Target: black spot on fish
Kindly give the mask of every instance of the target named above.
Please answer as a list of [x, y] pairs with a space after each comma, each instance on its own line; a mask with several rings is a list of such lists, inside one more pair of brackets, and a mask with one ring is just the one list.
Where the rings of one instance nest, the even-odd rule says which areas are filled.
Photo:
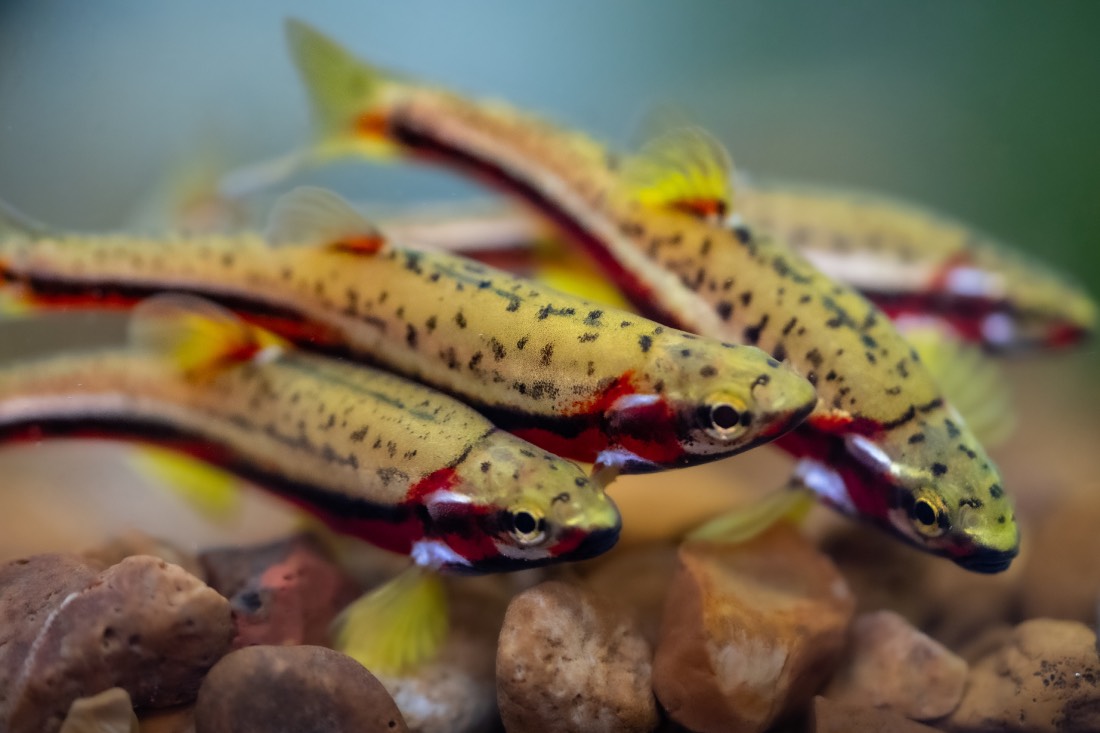
[[449, 370], [456, 370], [459, 368], [459, 364], [455, 350], [453, 347], [448, 347], [447, 349], [439, 353], [440, 358], [444, 360]]
[[384, 486], [388, 486], [393, 480], [398, 479], [406, 481], [409, 479], [408, 474], [395, 467], [388, 467], [377, 469], [376, 474], [382, 482]]
[[723, 292], [727, 292], [733, 288], [734, 282], [734, 278], [728, 278], [722, 282], [721, 288]]
[[766, 359], [766, 363], [769, 367], [774, 369], [780, 367], [780, 362], [773, 358]]
[[491, 461], [485, 461], [480, 464], [480, 469], [482, 473], [488, 473], [491, 468]]
[[997, 500], [1003, 497], [1004, 493], [1002, 488], [999, 484], [993, 483], [989, 489], [989, 493], [992, 499]]
[[425, 326], [426, 330], [430, 333], [434, 332], [437, 325], [437, 318], [433, 315], [428, 318], [425, 322]]
[[[902, 415], [894, 420], [885, 422], [882, 427], [887, 430], [895, 429], [916, 418], [916, 409], [911, 405]], [[850, 391], [848, 387], [840, 389], [840, 394], [845, 395]]]
[[544, 397], [555, 399], [559, 393], [559, 389], [553, 382], [546, 380], [540, 380], [532, 383], [530, 391], [530, 396], [534, 399], [539, 400]]
[[932, 463], [931, 469], [934, 476], [943, 476], [947, 471], [947, 466], [941, 463]]
[[349, 437], [352, 442], [363, 442], [369, 431], [369, 426], [363, 426], [350, 434]]
[[766, 313], [756, 325], [745, 328], [743, 333], [744, 339], [748, 344], [753, 345], [758, 343], [762, 332], [769, 320], [769, 315]]
[[963, 453], [969, 457], [972, 460], [976, 459], [977, 455], [975, 451], [963, 444], [959, 444], [958, 447], [959, 451]]
[[799, 303], [804, 305], [810, 303], [812, 299], [812, 296], [808, 294], [805, 294], [799, 297]]
[[752, 238], [750, 230], [746, 227], [742, 225], [732, 227], [732, 232], [739, 243], [744, 244], [750, 243]]
[[603, 310], [592, 310], [587, 315], [584, 321], [585, 325], [592, 326], [598, 326], [600, 319], [603, 314]]
[[472, 355], [468, 363], [468, 369], [472, 370], [476, 370], [483, 358], [483, 351], [478, 351]]
[[493, 353], [494, 359], [499, 362], [505, 358], [506, 352], [504, 345], [494, 337], [490, 338], [489, 346]]
[[455, 324], [461, 329], [465, 329], [467, 326], [467, 321], [461, 309], [455, 313], [454, 320]]
[[651, 347], [652, 343], [652, 338], [648, 335], [643, 335], [639, 336], [638, 342], [642, 352], [644, 353], [648, 352]]
[[438, 282], [441, 276], [440, 272], [437, 271], [430, 274], [428, 278], [430, 282]]
[[714, 366], [706, 365], [701, 368], [699, 372], [701, 377], [708, 378], [714, 377], [717, 373], [717, 370]]
[[826, 381], [835, 381], [838, 376], [835, 370], [830, 370], [825, 377]]
[[795, 326], [797, 322], [797, 317], [792, 317], [784, 326], [781, 332], [783, 336], [787, 336]]
[[492, 284], [492, 280], [483, 280], [478, 283], [479, 289], [488, 289]]
[[896, 396], [900, 394], [902, 390], [901, 385], [896, 385], [885, 389], [885, 394], [892, 396]]
[[944, 425], [949, 437], [956, 438], [960, 436], [961, 432], [952, 420], [948, 419], [944, 419]]
[[690, 349], [681, 349], [680, 354], [682, 357], [687, 358], [691, 356], [692, 352]]
[[958, 504], [959, 508], [967, 506], [977, 509], [983, 508], [984, 504], [981, 500], [975, 497], [965, 497], [960, 499]]
[[909, 373], [906, 362], [906, 359], [901, 359], [897, 364], [895, 369], [899, 376], [906, 380], [909, 376]]
[[554, 350], [553, 343], [547, 343], [542, 349], [540, 353], [540, 363], [544, 366], [549, 366], [552, 361]]
[[620, 328], [625, 328], [629, 327], [634, 324], [630, 321], [626, 320], [622, 320], [620, 324]]
[[579, 343], [583, 343], [592, 342], [598, 339], [599, 335], [598, 333], [589, 332], [582, 334], [578, 338]]
[[739, 297], [741, 302], [744, 307], [750, 305], [753, 297], [753, 291], [746, 291], [741, 293]]
[[1006, 521], [1006, 517], [1003, 515], [999, 515], [996, 521], [1000, 524], [1004, 524]]
[[808, 362], [816, 368], [820, 368], [823, 362], [823, 356], [817, 348], [815, 348], [806, 353], [805, 358]]
[[595, 365], [594, 361], [588, 361], [587, 365], [586, 374], [588, 376], [593, 376], [595, 372]]
[[516, 296], [511, 296], [506, 310], [508, 312], [514, 312], [518, 310], [520, 306], [520, 301]]
[[877, 341], [873, 338], [866, 334], [861, 335], [861, 340], [864, 345], [869, 348], [877, 348]]
[[717, 313], [723, 321], [728, 321], [731, 317], [733, 310], [733, 304], [728, 301], [721, 301], [716, 305], [715, 309]]
[[516, 349], [522, 351], [525, 347], [529, 340], [529, 336], [524, 336], [519, 339], [516, 344]]
[[411, 348], [417, 348], [418, 334], [416, 327], [411, 324], [407, 324], [406, 329], [406, 343]]
[[927, 437], [922, 433], [915, 433], [909, 437], [908, 442], [910, 444], [916, 444], [924, 441]]
[[779, 343], [772, 349], [772, 354], [775, 360], [782, 361], [786, 359], [788, 355], [787, 349], [783, 343]]
[[873, 352], [867, 351], [866, 350], [865, 355], [869, 363], [873, 365], [877, 363], [877, 359]]
[[710, 238], [704, 238], [700, 247], [699, 252], [700, 256], [704, 256], [708, 255], [712, 245]]

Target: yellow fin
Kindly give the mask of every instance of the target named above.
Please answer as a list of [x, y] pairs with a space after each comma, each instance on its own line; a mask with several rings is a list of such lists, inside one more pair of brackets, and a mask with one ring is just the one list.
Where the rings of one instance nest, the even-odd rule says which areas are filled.
[[383, 247], [385, 242], [383, 235], [360, 213], [347, 201], [334, 192], [316, 187], [299, 187], [280, 197], [276, 202], [271, 212], [265, 238], [273, 244], [321, 245], [364, 254], [373, 254]]
[[745, 543], [781, 521], [800, 523], [816, 502], [815, 496], [810, 490], [799, 487], [789, 487], [711, 520], [694, 530], [687, 536], [688, 540], [718, 541], [732, 543]]
[[188, 373], [209, 370], [247, 361], [266, 361], [276, 357], [289, 346], [283, 339], [263, 329], [245, 322], [229, 311], [209, 301], [193, 296], [170, 294], [156, 296], [143, 301], [135, 308], [129, 324], [129, 338], [132, 346], [164, 356], [180, 370]]
[[624, 159], [621, 171], [621, 181], [627, 193], [642, 205], [658, 208], [668, 208], [685, 211], [701, 218], [722, 220], [732, 208], [733, 191], [730, 180], [732, 163], [726, 150], [714, 137], [700, 127], [686, 127], [670, 131], [657, 137], [642, 147], [639, 153]]
[[392, 155], [397, 148], [386, 139], [385, 103], [387, 91], [397, 85], [391, 76], [365, 63], [316, 29], [296, 19], [287, 19], [286, 32], [289, 49], [311, 102], [316, 132], [318, 137], [316, 154], [322, 158], [358, 153], [374, 157]]
[[397, 675], [431, 659], [437, 654], [446, 637], [449, 625], [446, 590], [439, 576], [434, 572], [419, 566], [413, 566], [395, 578], [361, 597], [348, 606], [334, 622], [335, 630], [334, 648], [352, 657], [376, 674]]
[[18, 235], [32, 237], [48, 236], [50, 232], [49, 228], [18, 210], [6, 201], [0, 200], [0, 236], [4, 237]]
[[917, 352], [922, 362], [938, 382], [949, 404], [956, 409], [981, 443], [987, 448], [1001, 443], [1011, 435], [1015, 427], [1015, 418], [1012, 406], [1010, 389], [997, 365], [976, 347], [959, 341], [940, 329], [928, 326], [905, 328], [901, 332]]
[[216, 522], [224, 523], [239, 515], [241, 504], [241, 480], [232, 474], [191, 457], [171, 450], [149, 446], [140, 446], [131, 453], [129, 461], [137, 471], [166, 485], [204, 517]]

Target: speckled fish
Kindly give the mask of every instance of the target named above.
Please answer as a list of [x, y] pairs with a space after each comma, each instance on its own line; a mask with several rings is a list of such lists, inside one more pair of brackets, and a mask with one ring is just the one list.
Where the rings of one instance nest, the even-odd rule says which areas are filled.
[[832, 282], [787, 248], [742, 226], [727, 227], [729, 160], [722, 148], [701, 131], [691, 130], [658, 139], [636, 156], [622, 161], [580, 134], [565, 132], [497, 103], [480, 103], [381, 73], [301, 23], [289, 23], [290, 45], [313, 102], [320, 141], [303, 159], [376, 153], [380, 145], [411, 158], [445, 163], [494, 182], [538, 209], [593, 254], [637, 308], [671, 326], [760, 346], [798, 368], [818, 389], [819, 405], [805, 423], [778, 442], [798, 458], [797, 477], [837, 508], [875, 523], [924, 550], [948, 557], [972, 571], [995, 572], [1006, 569], [1017, 552], [1019, 537], [1012, 506], [995, 466], [886, 316], [853, 289]]
[[784, 241], [829, 277], [855, 286], [895, 320], [923, 320], [931, 316], [945, 319], [956, 335], [994, 350], [1061, 348], [1078, 344], [1095, 332], [1097, 315], [1094, 301], [1068, 277], [961, 224], [913, 205], [867, 194], [845, 193], [787, 186], [755, 185], [737, 187], [736, 208], [747, 223]]
[[166, 238], [163, 242], [124, 236], [36, 235], [28, 230], [0, 238], [0, 274], [10, 282], [9, 293], [32, 307], [128, 306], [143, 296], [168, 290], [205, 296], [307, 347], [344, 351], [461, 398], [501, 426], [561, 456], [598, 463], [602, 470], [634, 472], [689, 465], [728, 456], [772, 439], [799, 423], [815, 404], [814, 389], [805, 379], [756, 348], [725, 344], [668, 328], [630, 313], [608, 309], [450, 254], [418, 252], [389, 243], [343, 200], [319, 189], [300, 189], [277, 203], [268, 239], [255, 235]]
[[327, 526], [392, 551], [407, 554], [420, 566], [459, 572], [508, 571], [556, 561], [588, 558], [614, 545], [621, 522], [615, 505], [576, 463], [549, 454], [497, 428], [472, 409], [440, 393], [385, 372], [298, 351], [271, 334], [238, 320], [210, 303], [180, 296], [159, 296], [135, 312], [132, 348], [52, 358], [0, 368], [0, 441], [60, 437], [97, 437], [152, 443], [190, 454], [251, 480], [320, 518]]

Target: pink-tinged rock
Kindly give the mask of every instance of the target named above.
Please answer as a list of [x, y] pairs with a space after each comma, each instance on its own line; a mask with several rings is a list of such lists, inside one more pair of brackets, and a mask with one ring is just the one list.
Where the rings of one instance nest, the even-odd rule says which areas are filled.
[[100, 545], [83, 552], [82, 557], [105, 568], [112, 566], [131, 556], [145, 555], [159, 558], [167, 562], [181, 567], [195, 577], [204, 580], [206, 575], [196, 556], [183, 550], [168, 542], [154, 537], [139, 530], [131, 530]]
[[147, 556], [135, 556], [102, 572], [91, 587], [68, 596], [54, 611], [38, 635], [9, 697], [9, 733], [41, 733], [57, 731], [73, 700], [120, 686], [129, 693], [136, 708], [174, 705], [193, 700], [205, 672], [229, 649], [233, 629], [227, 601], [181, 568]]
[[32, 644], [53, 611], [71, 594], [83, 590], [93, 583], [99, 571], [98, 567], [79, 557], [60, 554], [44, 554], [12, 561], [0, 566], [0, 731], [7, 716], [14, 684], [25, 663]]
[[584, 577], [584, 583], [602, 596], [613, 599], [634, 618], [643, 636], [650, 645], [656, 647], [665, 600], [678, 563], [676, 545], [664, 543], [652, 543], [638, 547], [617, 547], [594, 562], [591, 569]]
[[901, 616], [891, 611], [877, 611], [858, 616], [852, 624], [848, 651], [840, 668], [823, 694], [832, 701], [889, 710], [913, 720], [930, 720], [943, 717], [955, 709], [962, 697], [968, 670], [967, 663], [945, 647], [914, 628]]
[[309, 536], [303, 535], [256, 547], [222, 549], [203, 553], [202, 560], [211, 585], [230, 600], [237, 632], [233, 648], [255, 645], [329, 644], [329, 627], [337, 614], [361, 593], [359, 586], [334, 563], [320, 545]]
[[542, 731], [549, 733], [616, 731], [645, 733], [654, 729], [659, 720], [652, 688], [652, 650], [631, 614], [622, 606], [605, 599], [583, 586], [551, 580], [516, 596], [508, 606], [500, 636], [496, 662], [498, 706], [507, 731]]
[[957, 733], [976, 733], [988, 731], [1019, 731], [1023, 733], [1083, 733], [1100, 730], [1100, 659], [1097, 655], [1095, 633], [1079, 622], [1044, 619], [1035, 619], [1020, 624], [1003, 646], [972, 665], [967, 688], [959, 707], [941, 726]]
[[394, 702], [379, 681], [358, 662], [333, 650], [316, 646], [253, 646], [231, 652], [211, 670], [203, 684], [194, 710], [196, 733], [406, 733], [408, 729]]
[[806, 733], [935, 733], [936, 729], [907, 719], [891, 711], [877, 709], [852, 703], [837, 702], [818, 696], [813, 703], [812, 711], [807, 722]]
[[834, 670], [842, 654], [855, 603], [835, 565], [796, 530], [784, 523], [743, 544], [689, 543], [680, 549], [680, 566], [670, 588], [654, 663], [654, 690], [671, 719], [696, 732], [756, 733], [803, 709]]

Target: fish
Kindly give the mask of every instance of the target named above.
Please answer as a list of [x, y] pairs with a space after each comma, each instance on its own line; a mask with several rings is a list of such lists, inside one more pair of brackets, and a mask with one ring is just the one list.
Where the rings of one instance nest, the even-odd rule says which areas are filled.
[[541, 213], [593, 257], [639, 311], [670, 327], [759, 347], [800, 371], [818, 390], [818, 403], [809, 418], [775, 442], [798, 459], [793, 477], [839, 511], [875, 524], [901, 540], [979, 573], [1005, 570], [1019, 551], [1019, 533], [1012, 504], [995, 465], [886, 315], [850, 287], [830, 280], [786, 246], [740, 222], [730, 220], [729, 159], [706, 132], [691, 127], [661, 135], [632, 156], [617, 155], [581, 133], [562, 129], [496, 101], [482, 102], [376, 69], [301, 21], [288, 21], [289, 46], [313, 107], [317, 139], [297, 159], [320, 161], [346, 156], [373, 156], [383, 148], [388, 156], [446, 166], [495, 185]]
[[146, 296], [170, 290], [210, 299], [308, 349], [350, 356], [427, 384], [469, 404], [503, 428], [558, 455], [594, 464], [605, 481], [616, 475], [687, 466], [733, 455], [778, 437], [801, 421], [817, 402], [810, 382], [758, 349], [703, 338], [547, 288], [455, 255], [417, 251], [392, 242], [341, 198], [320, 189], [298, 189], [276, 202], [267, 233], [167, 236], [155, 241], [142, 236], [50, 234], [8, 216], [0, 229], [0, 291], [25, 309], [128, 308]]
[[[980, 345], [990, 353], [1001, 354], [1061, 350], [1081, 345], [1095, 334], [1097, 317], [1095, 301], [1073, 278], [958, 222], [912, 204], [866, 193], [844, 193], [802, 185], [739, 184], [734, 198], [734, 215], [796, 251], [826, 276], [855, 288], [879, 307], [902, 329], [936, 325], [955, 339]], [[548, 234], [546, 223], [516, 205], [478, 203], [467, 207], [425, 205], [380, 219], [378, 226], [404, 242], [456, 253], [526, 276], [539, 279], [623, 309], [630, 306], [600, 278], [598, 266], [587, 258], [572, 256]]]
[[502, 572], [597, 555], [614, 545], [622, 523], [615, 504], [578, 464], [541, 450], [497, 428], [471, 408], [436, 391], [383, 371], [300, 351], [281, 338], [245, 322], [211, 303], [187, 296], [164, 295], [145, 302], [133, 313], [128, 347], [49, 357], [0, 367], [0, 444], [59, 438], [97, 438], [152, 445], [188, 455], [242, 477], [320, 519], [329, 528], [412, 558], [417, 565], [446, 572], [469, 573]]
[[1063, 349], [1079, 345], [1096, 333], [1097, 312], [1095, 302], [1085, 290], [1070, 277], [963, 224], [925, 208], [909, 203], [868, 193], [835, 191], [807, 186], [754, 183], [750, 186], [738, 186], [735, 198], [738, 213], [753, 226], [785, 242], [826, 275], [857, 288], [895, 320], [922, 320], [934, 315], [947, 323], [956, 336], [995, 352]]

